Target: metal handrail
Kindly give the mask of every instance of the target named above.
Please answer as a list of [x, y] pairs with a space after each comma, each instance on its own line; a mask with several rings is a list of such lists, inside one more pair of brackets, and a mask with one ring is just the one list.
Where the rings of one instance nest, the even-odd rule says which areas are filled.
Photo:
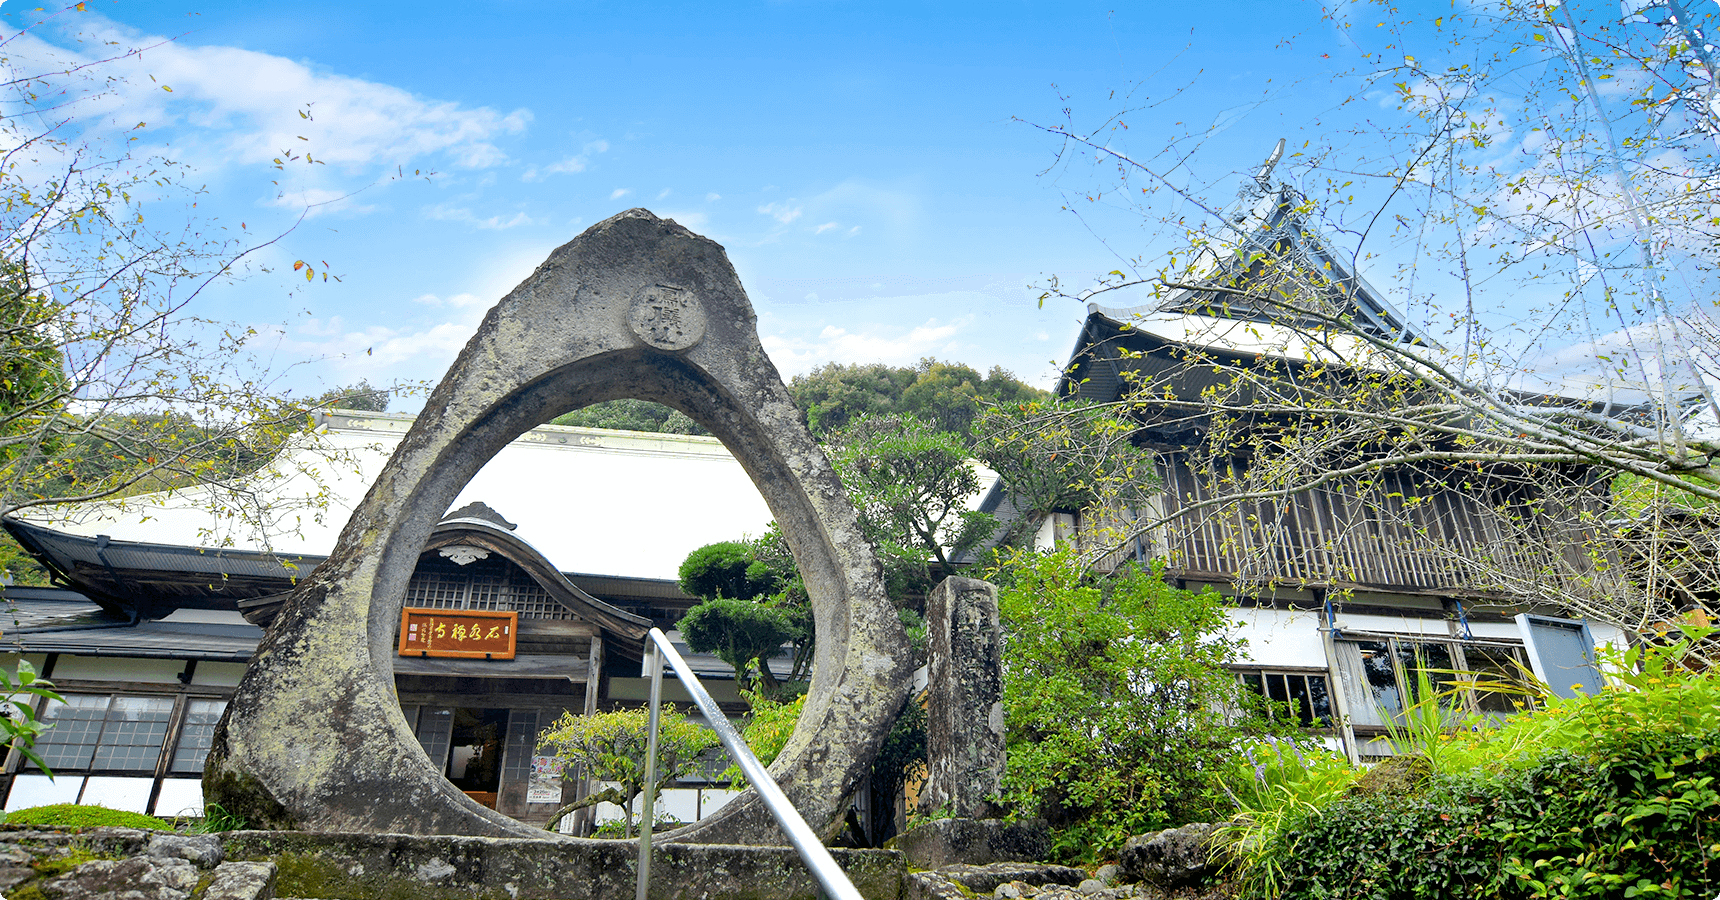
[[649, 632], [647, 664], [651, 673], [650, 707], [636, 896], [637, 900], [646, 900], [650, 869], [650, 848], [654, 814], [657, 749], [661, 702], [663, 659], [667, 660], [721, 741], [823, 889], [826, 896], [835, 900], [863, 900], [857, 889], [756, 757], [662, 630], [653, 627]]

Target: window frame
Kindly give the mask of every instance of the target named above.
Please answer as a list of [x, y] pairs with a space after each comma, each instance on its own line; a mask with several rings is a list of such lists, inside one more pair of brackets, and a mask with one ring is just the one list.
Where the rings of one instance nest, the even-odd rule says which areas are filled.
[[[1525, 642], [1508, 639], [1466, 639], [1453, 635], [1403, 634], [1346, 631], [1333, 635], [1336, 644], [1385, 643], [1394, 661], [1392, 676], [1399, 700], [1396, 710], [1380, 709], [1401, 725], [1404, 708], [1416, 702], [1413, 671], [1395, 663], [1401, 656], [1399, 646], [1421, 644], [1443, 646], [1452, 664], [1450, 669], [1468, 675], [1491, 672], [1492, 669], [1476, 669], [1470, 660], [1470, 652], [1475, 650], [1504, 651], [1512, 655], [1517, 664], [1529, 670], [1533, 656], [1532, 650]], [[1483, 708], [1482, 692], [1467, 690], [1462, 693], [1462, 712], [1494, 716], [1511, 715], [1520, 710], [1532, 707], [1533, 703], [1526, 695], [1521, 705], [1510, 711]], [[1375, 736], [1389, 732], [1391, 725], [1356, 722], [1356, 711], [1351, 709], [1348, 725], [1357, 734]], [[1346, 672], [1336, 671], [1339, 690], [1344, 690]], [[1334, 665], [1340, 669], [1345, 666], [1345, 655], [1339, 651]], [[1363, 684], [1367, 683], [1366, 673], [1357, 671], [1356, 678]], [[1353, 706], [1355, 698], [1346, 696], [1346, 704]]]
[[[78, 768], [50, 768], [55, 778], [75, 778], [78, 782], [77, 802], [81, 802], [92, 778], [134, 778], [151, 782], [145, 810], [155, 810], [165, 781], [199, 781], [201, 773], [174, 772], [173, 763], [181, 744], [187, 711], [191, 701], [206, 700], [231, 703], [232, 687], [192, 684], [66, 680], [55, 682], [57, 692], [64, 696], [106, 696], [109, 704], [104, 709], [104, 719], [116, 696], [171, 700], [171, 707], [166, 728], [154, 766], [147, 769], [98, 768], [94, 766], [96, 753], [92, 750], [90, 766]], [[14, 781], [20, 776], [43, 776], [43, 770], [27, 761], [15, 748], [7, 755], [0, 787], [0, 799], [10, 800]], [[52, 701], [40, 697], [34, 706], [39, 719]]]
[[[1332, 685], [1333, 681], [1330, 671], [1322, 667], [1276, 666], [1269, 665], [1233, 665], [1228, 667], [1242, 685], [1255, 690], [1248, 680], [1250, 676], [1261, 679], [1261, 685], [1257, 693], [1272, 703], [1281, 704], [1297, 698], [1290, 688], [1288, 678], [1304, 678], [1304, 694], [1308, 699], [1306, 720], [1298, 713], [1297, 718], [1299, 727], [1311, 733], [1336, 733], [1339, 726], [1339, 718]], [[1312, 687], [1306, 682], [1310, 678], [1319, 678], [1324, 687], [1329, 714], [1323, 718], [1315, 714]], [[1275, 700], [1267, 689], [1265, 679], [1274, 676], [1286, 678], [1286, 694], [1289, 699], [1284, 701]]]

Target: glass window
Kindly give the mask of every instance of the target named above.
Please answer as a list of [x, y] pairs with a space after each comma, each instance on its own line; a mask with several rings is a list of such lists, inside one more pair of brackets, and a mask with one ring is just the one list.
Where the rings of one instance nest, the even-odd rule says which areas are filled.
[[453, 710], [448, 708], [421, 707], [415, 732], [432, 765], [439, 770], [446, 766], [449, 753], [449, 747], [453, 725]]
[[212, 743], [215, 728], [227, 705], [225, 700], [194, 699], [188, 702], [183, 726], [172, 764], [172, 771], [176, 773], [200, 773]]
[[1304, 727], [1323, 727], [1331, 723], [1332, 717], [1329, 689], [1326, 677], [1319, 674], [1276, 672], [1268, 670], [1242, 671], [1238, 676], [1243, 684], [1278, 704], [1278, 709], [1289, 709]]
[[[1520, 684], [1523, 680], [1523, 670], [1521, 651], [1515, 648], [1484, 646], [1464, 646], [1463, 651], [1467, 668], [1477, 680], [1506, 682]], [[1519, 703], [1526, 703], [1527, 698], [1516, 694], [1477, 690], [1474, 698], [1478, 711], [1492, 714], [1509, 714], [1517, 711]]]
[[91, 768], [101, 770], [153, 771], [160, 757], [174, 703], [170, 697], [144, 697], [120, 695], [114, 697], [108, 709], [100, 742], [96, 749]]
[[1445, 709], [1471, 708], [1488, 713], [1507, 714], [1516, 711], [1513, 695], [1496, 692], [1472, 692], [1468, 697], [1446, 692], [1456, 683], [1471, 676], [1486, 680], [1521, 681], [1519, 665], [1521, 650], [1512, 647], [1408, 638], [1396, 638], [1380, 641], [1340, 641], [1336, 643], [1340, 680], [1346, 692], [1352, 725], [1383, 726], [1389, 718], [1400, 719], [1406, 704], [1420, 701], [1418, 672], [1425, 670], [1432, 689]]
[[35, 751], [52, 771], [89, 768], [96, 747], [99, 742], [106, 711], [111, 699], [108, 695], [64, 694], [64, 702], [50, 701], [44, 709], [42, 720], [51, 727], [40, 735], [35, 744]]
[[1540, 666], [1538, 672], [1556, 695], [1567, 699], [1598, 692], [1602, 682], [1596, 667], [1592, 640], [1581, 622], [1524, 615], [1518, 617], [1520, 629], [1527, 633]]

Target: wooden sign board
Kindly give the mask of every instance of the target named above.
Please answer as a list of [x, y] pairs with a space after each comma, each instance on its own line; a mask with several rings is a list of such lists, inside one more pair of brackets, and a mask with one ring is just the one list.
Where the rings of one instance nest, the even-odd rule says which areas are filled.
[[514, 659], [516, 652], [518, 612], [513, 611], [458, 610], [411, 608], [403, 608], [399, 640], [399, 655], [404, 656], [497, 659]]

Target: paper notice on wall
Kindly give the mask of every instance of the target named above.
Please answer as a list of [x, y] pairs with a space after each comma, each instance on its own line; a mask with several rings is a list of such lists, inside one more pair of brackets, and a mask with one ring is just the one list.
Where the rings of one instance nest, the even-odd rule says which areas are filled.
[[527, 793], [527, 803], [560, 803], [562, 796], [562, 778], [565, 762], [557, 756], [533, 756], [531, 775]]

